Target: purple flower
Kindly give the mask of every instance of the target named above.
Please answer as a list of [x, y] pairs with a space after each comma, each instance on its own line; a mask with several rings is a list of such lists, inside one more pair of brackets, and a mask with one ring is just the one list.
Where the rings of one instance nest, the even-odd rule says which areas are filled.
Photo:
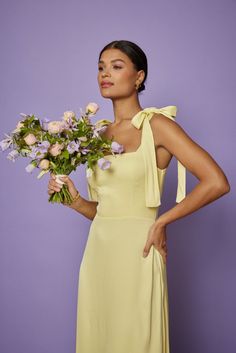
[[40, 159], [44, 157], [45, 156], [45, 152], [41, 152], [40, 148], [39, 148], [35, 146], [34, 146], [31, 151], [28, 155], [28, 157], [31, 157], [33, 159]]
[[107, 128], [107, 126], [100, 126], [102, 127], [98, 127], [93, 130], [93, 137], [99, 137], [101, 133], [105, 131]]
[[103, 170], [110, 168], [111, 162], [108, 160], [102, 157], [103, 158], [98, 159], [97, 163], [98, 163], [99, 168]]
[[87, 154], [87, 152], [90, 152], [90, 149], [84, 148], [81, 150], [82, 155], [83, 154]]
[[43, 119], [44, 120], [40, 121], [42, 129], [45, 131], [49, 130], [48, 129], [48, 122], [51, 120], [47, 118], [43, 118]]
[[3, 151], [7, 149], [13, 144], [13, 140], [12, 137], [6, 134], [4, 135], [8, 137], [6, 138], [1, 141], [0, 142], [0, 146], [2, 150]]
[[78, 143], [74, 141], [72, 141], [68, 144], [67, 149], [70, 154], [71, 154], [75, 152], [76, 151], [78, 152], [80, 144], [80, 142]]
[[97, 128], [97, 130], [99, 133], [100, 134], [106, 130], [107, 128], [107, 126], [103, 125], [105, 126], [103, 126], [99, 128]]
[[39, 142], [38, 145], [39, 150], [43, 153], [46, 153], [50, 145], [50, 144], [49, 142], [45, 140], [46, 141]]
[[111, 143], [111, 145], [112, 151], [116, 153], [120, 153], [119, 154], [124, 151], [124, 149], [123, 145], [120, 144], [114, 141]]
[[17, 156], [18, 157], [19, 156], [19, 152], [17, 150], [13, 150], [8, 154], [7, 158], [13, 162], [15, 162]]
[[68, 128], [72, 126], [74, 122], [71, 116], [68, 116], [64, 122], [66, 127]]
[[30, 153], [27, 155], [33, 159], [40, 159], [44, 157], [47, 152], [49, 147], [50, 147], [50, 143], [47, 141], [41, 141], [43, 142], [39, 142], [37, 146], [33, 146]]

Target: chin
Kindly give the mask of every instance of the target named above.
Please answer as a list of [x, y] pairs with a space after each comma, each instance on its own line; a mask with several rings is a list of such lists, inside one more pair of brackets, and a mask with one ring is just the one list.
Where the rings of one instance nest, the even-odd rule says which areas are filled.
[[124, 98], [129, 96], [129, 92], [125, 91], [126, 92], [112, 93], [111, 95], [111, 92], [107, 92], [103, 91], [105, 92], [100, 92], [102, 97], [106, 98], [115, 99]]
[[113, 93], [112, 95], [111, 92], [100, 91], [102, 97], [107, 98], [117, 98], [118, 96], [118, 95]]
[[110, 93], [105, 94], [107, 93], [101, 93], [101, 96], [104, 98], [113, 98], [113, 95], [109, 94]]

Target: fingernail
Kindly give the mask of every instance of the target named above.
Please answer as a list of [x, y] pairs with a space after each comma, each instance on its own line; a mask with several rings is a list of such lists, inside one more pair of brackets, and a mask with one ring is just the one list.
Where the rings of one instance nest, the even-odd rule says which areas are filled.
[[146, 257], [147, 256], [147, 252], [143, 252], [143, 257]]

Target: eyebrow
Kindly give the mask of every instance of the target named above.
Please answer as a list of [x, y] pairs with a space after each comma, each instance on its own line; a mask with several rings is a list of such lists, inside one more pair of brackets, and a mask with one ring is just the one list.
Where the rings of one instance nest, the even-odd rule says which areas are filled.
[[[121, 59], [117, 59], [119, 58], [111, 60], [111, 62], [120, 61], [124, 62], [125, 64], [125, 61]], [[104, 61], [103, 60], [99, 60], [98, 64], [99, 63], [104, 63]]]

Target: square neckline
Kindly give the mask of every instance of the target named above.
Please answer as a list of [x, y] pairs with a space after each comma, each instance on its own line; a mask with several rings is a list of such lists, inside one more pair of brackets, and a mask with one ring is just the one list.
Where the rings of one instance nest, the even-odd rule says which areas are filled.
[[117, 153], [104, 155], [104, 157], [111, 156], [117, 156], [126, 155], [138, 153], [142, 146], [142, 142], [141, 142], [138, 148], [134, 151]]
[[[105, 155], [104, 156], [103, 158], [108, 157], [116, 157], [114, 158], [127, 155], [133, 155], [139, 153], [139, 151], [140, 151], [142, 147], [142, 142], [137, 149], [136, 151], [132, 151], [123, 153], [117, 153]], [[166, 168], [160, 168], [157, 166], [156, 167], [160, 172], [164, 172], [167, 170], [167, 166]]]
[[[135, 151], [126, 152], [122, 153], [117, 153], [104, 155], [103, 158], [108, 157], [114, 157], [128, 155], [133, 155], [137, 154], [141, 150], [143, 143], [143, 127], [141, 130], [141, 141], [138, 147]], [[132, 124], [132, 120], [139, 114], [147, 109], [148, 108], [145, 108], [141, 110], [134, 115], [131, 120], [131, 124]], [[167, 170], [167, 167], [162, 169], [157, 166], [156, 167], [159, 171], [164, 172]]]

